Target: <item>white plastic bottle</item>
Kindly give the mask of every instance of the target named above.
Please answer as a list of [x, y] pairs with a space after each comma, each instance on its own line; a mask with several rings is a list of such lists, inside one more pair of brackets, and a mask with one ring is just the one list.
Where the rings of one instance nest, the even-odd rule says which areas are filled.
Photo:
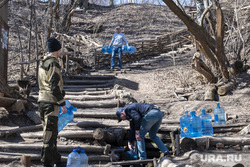
[[83, 149], [82, 151], [81, 149], [80, 158], [80, 167], [88, 167], [88, 157]]
[[77, 149], [74, 149], [68, 156], [67, 163], [67, 167], [80, 167], [80, 155], [77, 151]]

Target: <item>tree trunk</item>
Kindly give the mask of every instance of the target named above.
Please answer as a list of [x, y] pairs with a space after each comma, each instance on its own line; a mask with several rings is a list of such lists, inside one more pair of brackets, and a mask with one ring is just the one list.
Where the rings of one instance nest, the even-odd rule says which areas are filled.
[[[221, 44], [223, 44], [222, 42], [224, 33], [224, 29], [219, 29], [221, 26], [223, 22], [223, 18], [221, 14], [221, 10], [218, 4], [217, 6], [218, 10], [217, 15], [218, 13], [217, 26], [217, 31], [219, 31], [219, 34], [218, 34], [216, 40], [210, 36], [204, 27], [199, 26], [199, 25], [192, 20], [192, 18], [185, 14], [173, 1], [174, 0], [163, 0], [172, 11], [173, 12], [182, 20], [187, 27], [190, 32], [195, 36], [195, 39], [197, 39], [201, 45], [205, 53], [206, 54], [216, 70], [219, 66], [217, 65], [220, 64], [220, 71], [224, 78], [228, 80], [229, 77], [226, 64], [227, 63], [226, 58], [224, 53], [224, 49], [223, 49]], [[217, 47], [217, 39], [220, 44], [219, 43]], [[216, 60], [215, 56], [216, 54], [217, 58]], [[220, 53], [221, 55], [218, 54]]]
[[224, 95], [228, 92], [234, 89], [235, 86], [234, 82], [230, 82], [224, 85], [219, 87], [217, 93], [220, 95]]

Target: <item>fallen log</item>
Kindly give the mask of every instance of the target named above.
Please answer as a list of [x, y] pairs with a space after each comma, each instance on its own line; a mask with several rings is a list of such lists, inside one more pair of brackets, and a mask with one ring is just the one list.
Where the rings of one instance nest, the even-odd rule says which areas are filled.
[[[72, 152], [73, 149], [80, 147], [88, 153], [96, 153], [101, 154], [99, 153], [109, 152], [110, 147], [109, 146], [111, 145], [102, 146], [84, 145], [78, 144], [80, 145], [57, 145], [57, 150], [63, 152]], [[14, 143], [16, 144], [0, 144], [0, 148], [2, 149], [9, 150], [29, 150], [40, 151], [42, 148], [42, 143], [38, 144], [18, 144]]]
[[121, 128], [114, 128], [106, 130], [101, 128], [98, 128], [94, 130], [93, 134], [93, 138], [97, 140], [98, 141], [105, 141], [107, 143], [112, 144], [116, 144], [121, 145], [125, 134], [125, 130]]
[[215, 97], [216, 89], [215, 85], [211, 85], [207, 87], [205, 92], [204, 101], [214, 101]]
[[97, 140], [108, 141], [110, 143], [115, 143], [116, 141], [116, 136], [113, 134], [101, 128], [98, 128], [94, 130], [93, 134], [93, 138]]
[[1, 100], [0, 107], [9, 107], [16, 103], [18, 101], [16, 100], [20, 100], [24, 105], [27, 105], [27, 100], [23, 100], [11, 98], [5, 97], [0, 97], [0, 102]]
[[42, 126], [40, 123], [39, 125], [35, 125], [22, 127], [9, 130], [1, 131], [0, 133], [0, 137], [6, 137], [10, 135], [22, 132], [34, 130], [42, 130]]
[[209, 144], [213, 146], [214, 146], [218, 143], [223, 143], [225, 145], [249, 145], [250, 143], [250, 137], [241, 137], [243, 136], [238, 137], [234, 136], [236, 137], [208, 137], [204, 138], [205, 137], [197, 138], [195, 140], [198, 146], [199, 145], [206, 145], [207, 138], [209, 139]]
[[233, 90], [235, 86], [235, 83], [233, 82], [228, 82], [228, 83], [224, 85], [219, 87], [217, 93], [220, 95], [224, 95], [228, 92]]
[[[63, 137], [73, 139], [73, 138], [78, 139], [93, 139], [93, 130], [83, 130], [67, 131], [63, 130], [59, 132], [58, 137]], [[43, 132], [34, 132], [32, 133], [25, 133], [21, 134], [21, 137], [26, 138], [43, 138]]]
[[120, 103], [119, 102], [118, 100], [114, 100], [98, 101], [88, 101], [84, 102], [72, 101], [70, 100], [71, 105], [76, 106], [74, 107], [87, 108], [114, 108], [118, 106], [116, 105]]

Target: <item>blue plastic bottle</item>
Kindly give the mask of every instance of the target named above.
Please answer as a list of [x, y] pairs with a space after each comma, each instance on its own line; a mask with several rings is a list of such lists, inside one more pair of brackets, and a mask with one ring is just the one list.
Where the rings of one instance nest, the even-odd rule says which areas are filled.
[[124, 45], [122, 47], [122, 52], [127, 53], [128, 51], [127, 52], [127, 47], [128, 46]]
[[132, 53], [136, 52], [136, 48], [133, 46], [129, 46], [127, 49], [128, 53]]
[[217, 108], [215, 108], [213, 112], [214, 116], [214, 125], [221, 125], [226, 124], [225, 117], [225, 111], [224, 109], [220, 107], [220, 103], [217, 103]]
[[185, 111], [185, 115], [180, 118], [181, 135], [181, 137], [189, 137], [190, 125], [190, 115], [188, 115], [188, 111]]
[[88, 157], [83, 149], [82, 151], [81, 149], [80, 156], [80, 167], [88, 167]]
[[65, 114], [61, 114], [61, 107], [59, 108], [58, 123], [58, 132], [60, 132], [69, 122], [73, 120], [74, 116], [73, 111], [76, 111], [77, 109], [77, 108], [72, 106], [68, 100], [65, 100], [67, 111], [67, 113]]
[[190, 120], [190, 133], [189, 133], [190, 135], [188, 136], [193, 137], [201, 137], [202, 135], [201, 126], [202, 122], [201, 124], [201, 119], [195, 115], [195, 111], [191, 111], [190, 114], [191, 115]]
[[67, 163], [67, 167], [79, 167], [80, 165], [80, 155], [77, 151], [77, 149], [74, 149], [68, 156]]
[[130, 161], [131, 160], [137, 160], [138, 158], [138, 157], [137, 153], [132, 150], [127, 151], [125, 152], [127, 155]]
[[202, 114], [199, 115], [200, 118], [202, 122], [202, 126], [201, 127], [202, 131], [202, 135], [205, 136], [209, 136], [213, 135], [212, 119], [212, 116], [210, 115], [205, 113], [205, 109], [202, 109]]

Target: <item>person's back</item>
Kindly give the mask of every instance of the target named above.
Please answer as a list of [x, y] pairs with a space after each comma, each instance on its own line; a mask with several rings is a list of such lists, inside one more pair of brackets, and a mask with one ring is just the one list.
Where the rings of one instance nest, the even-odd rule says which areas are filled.
[[[41, 61], [40, 63], [38, 77], [39, 91], [39, 95], [38, 102], [46, 102], [55, 103], [55, 105], [58, 101], [57, 98], [60, 99], [59, 94], [56, 92], [51, 91], [53, 86], [58, 86], [57, 90], [54, 91], [58, 91], [62, 92], [63, 90], [63, 84], [61, 72], [58, 58], [54, 56], [53, 55], [52, 53], [48, 53]], [[59, 80], [58, 84], [56, 85], [52, 85], [53, 80]], [[63, 99], [62, 96], [61, 99]]]

